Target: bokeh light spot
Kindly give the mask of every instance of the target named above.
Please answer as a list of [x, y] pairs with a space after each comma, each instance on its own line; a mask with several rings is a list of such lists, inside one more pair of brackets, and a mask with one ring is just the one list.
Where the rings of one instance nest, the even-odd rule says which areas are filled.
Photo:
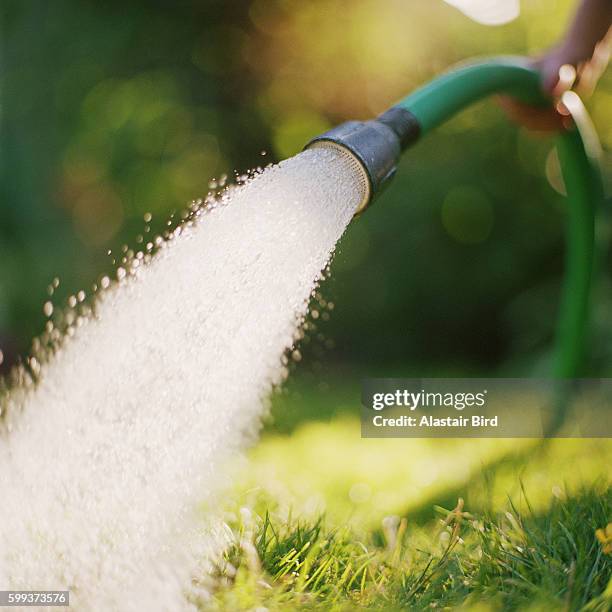
[[467, 186], [463, 186], [452, 189], [445, 198], [441, 209], [442, 223], [448, 234], [458, 242], [465, 244], [477, 244], [486, 240], [490, 235], [494, 221], [493, 209], [486, 195], [475, 188]]
[[516, 19], [520, 13], [520, 5], [519, 0], [446, 0], [447, 3], [455, 7], [465, 14], [466, 16], [483, 25], [502, 25]]

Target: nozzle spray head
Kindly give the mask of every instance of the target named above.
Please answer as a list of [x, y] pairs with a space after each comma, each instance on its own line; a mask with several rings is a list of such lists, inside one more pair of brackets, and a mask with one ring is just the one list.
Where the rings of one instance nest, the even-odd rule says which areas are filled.
[[350, 121], [342, 124], [312, 139], [304, 148], [329, 147], [339, 149], [352, 157], [361, 169], [366, 186], [363, 198], [355, 214], [362, 212], [370, 203], [375, 195], [381, 191], [395, 174], [398, 159], [402, 151], [418, 138], [420, 127], [415, 117], [408, 110], [398, 107], [393, 107], [374, 120], [364, 122]]

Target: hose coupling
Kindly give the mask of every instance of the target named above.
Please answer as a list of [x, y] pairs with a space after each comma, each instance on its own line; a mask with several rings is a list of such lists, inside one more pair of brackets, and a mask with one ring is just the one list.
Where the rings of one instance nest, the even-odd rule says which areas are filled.
[[384, 189], [396, 172], [397, 162], [402, 151], [418, 139], [420, 127], [415, 117], [406, 109], [399, 107], [393, 107], [375, 119], [363, 122], [359, 121], [348, 121], [312, 139], [304, 148], [321, 147], [331, 147], [343, 149], [358, 162], [366, 174], [368, 186], [364, 197], [355, 214], [362, 212], [370, 203], [374, 197]]

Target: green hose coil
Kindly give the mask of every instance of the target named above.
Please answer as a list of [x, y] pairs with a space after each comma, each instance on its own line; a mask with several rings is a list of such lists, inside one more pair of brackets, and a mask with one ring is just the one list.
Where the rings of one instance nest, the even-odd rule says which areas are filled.
[[[565, 274], [555, 342], [555, 355], [552, 375], [556, 378], [574, 378], [580, 375], [585, 353], [594, 259], [595, 214], [603, 198], [602, 180], [596, 161], [588, 155], [580, 131], [575, 128], [558, 135], [556, 145], [567, 194], [567, 213], [565, 263]], [[526, 103], [543, 106], [552, 103], [542, 92], [539, 73], [522, 58], [498, 58], [459, 67], [433, 81], [409, 95], [396, 105], [412, 113], [420, 127], [421, 135], [430, 131], [467, 106], [489, 95], [496, 93], [508, 94]]]

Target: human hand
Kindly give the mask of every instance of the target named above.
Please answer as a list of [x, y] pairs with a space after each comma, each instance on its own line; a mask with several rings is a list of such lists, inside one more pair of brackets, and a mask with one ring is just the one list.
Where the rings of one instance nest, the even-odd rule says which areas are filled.
[[570, 41], [554, 48], [539, 59], [533, 61], [532, 66], [540, 72], [543, 91], [551, 97], [551, 105], [547, 107], [536, 107], [521, 102], [509, 96], [500, 96], [499, 101], [500, 105], [511, 119], [520, 125], [534, 131], [547, 132], [568, 129], [573, 124], [568, 111], [560, 100], [564, 92], [573, 89], [582, 97], [588, 97], [594, 89], [609, 60], [609, 46], [604, 38], [590, 54]]

